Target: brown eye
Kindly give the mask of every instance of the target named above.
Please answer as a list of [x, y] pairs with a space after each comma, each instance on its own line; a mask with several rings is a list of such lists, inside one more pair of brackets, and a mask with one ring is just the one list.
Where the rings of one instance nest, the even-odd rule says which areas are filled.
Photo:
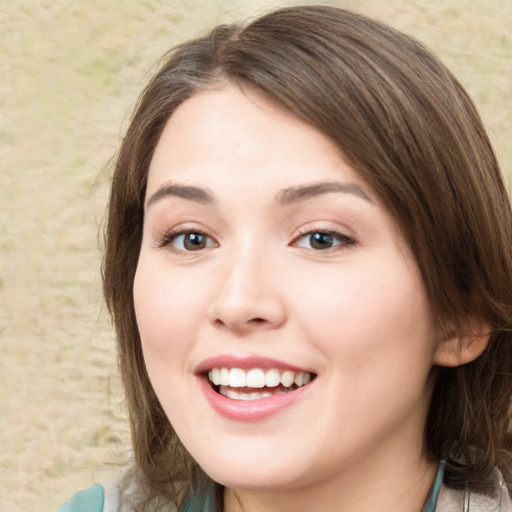
[[207, 246], [207, 237], [199, 233], [190, 233], [183, 236], [183, 245], [185, 249], [191, 251], [203, 249]]
[[161, 247], [169, 246], [173, 251], [180, 252], [187, 252], [198, 251], [209, 248], [219, 246], [212, 238], [205, 234], [198, 232], [190, 231], [186, 232], [170, 233], [166, 235]]

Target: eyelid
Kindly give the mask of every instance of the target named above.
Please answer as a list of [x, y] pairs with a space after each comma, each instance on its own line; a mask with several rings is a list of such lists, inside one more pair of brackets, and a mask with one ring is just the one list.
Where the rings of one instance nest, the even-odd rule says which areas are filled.
[[215, 238], [205, 230], [190, 226], [192, 227], [182, 227], [172, 228], [164, 232], [164, 233], [157, 241], [157, 248], [165, 248], [177, 254], [190, 254], [212, 248], [212, 245], [196, 251], [190, 251], [178, 249], [171, 244], [179, 237], [188, 234], [197, 234], [205, 237], [213, 241], [213, 247], [217, 247], [220, 245]]
[[[346, 234], [342, 230], [324, 226], [310, 226], [297, 229], [298, 233], [293, 239], [290, 245], [312, 251], [316, 253], [326, 253], [344, 249], [357, 244], [357, 242], [354, 237]], [[336, 239], [341, 242], [328, 248], [321, 249], [308, 248], [297, 244], [299, 241], [307, 236], [313, 235], [318, 233], [327, 235]]]

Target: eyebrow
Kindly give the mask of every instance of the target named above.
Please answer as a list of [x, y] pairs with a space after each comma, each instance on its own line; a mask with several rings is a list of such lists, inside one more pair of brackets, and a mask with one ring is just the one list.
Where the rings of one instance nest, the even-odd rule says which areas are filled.
[[375, 202], [364, 192], [362, 188], [357, 185], [352, 183], [332, 182], [321, 182], [308, 185], [291, 187], [283, 189], [277, 196], [276, 199], [277, 205], [286, 206], [329, 193], [340, 193], [353, 194], [371, 203]]
[[[280, 206], [287, 206], [319, 196], [330, 193], [341, 193], [352, 194], [372, 203], [372, 199], [357, 185], [352, 183], [332, 182], [320, 182], [307, 185], [290, 187], [281, 190], [276, 197], [276, 203]], [[152, 194], [146, 203], [146, 208], [159, 201], [167, 197], [178, 197], [197, 202], [201, 204], [213, 204], [215, 201], [213, 194], [206, 189], [188, 185], [183, 185], [168, 183], [159, 187], [156, 192]]]
[[174, 184], [164, 184], [158, 188], [156, 192], [146, 201], [146, 208], [159, 201], [167, 197], [178, 197], [204, 204], [215, 203], [214, 198], [212, 193], [205, 189], [193, 186]]

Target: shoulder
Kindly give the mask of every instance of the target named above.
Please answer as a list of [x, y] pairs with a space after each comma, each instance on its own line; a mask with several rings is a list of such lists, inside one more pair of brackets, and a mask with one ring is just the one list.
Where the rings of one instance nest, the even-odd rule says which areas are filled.
[[89, 488], [75, 494], [69, 501], [59, 508], [56, 512], [104, 512], [105, 491], [103, 485], [95, 484]]
[[67, 502], [54, 512], [118, 512], [120, 501], [119, 497], [120, 489], [118, 485], [112, 485], [104, 486], [96, 483], [90, 487], [77, 493]]
[[457, 490], [442, 486], [439, 496], [436, 512], [452, 512], [455, 510], [462, 510], [469, 512], [512, 512], [512, 503], [509, 493], [501, 475], [496, 468], [494, 483], [494, 494], [490, 496], [464, 490]]
[[[174, 503], [170, 502], [164, 497], [157, 494], [150, 498], [147, 496], [152, 494], [143, 483], [139, 472], [135, 466], [131, 466], [126, 472], [122, 479], [118, 481], [115, 491], [118, 509], [114, 509], [113, 512], [118, 510], [124, 512], [136, 512], [143, 509], [149, 512], [177, 512], [178, 508]], [[106, 509], [102, 512], [112, 512]], [[171, 484], [176, 486], [180, 483], [175, 483]]]

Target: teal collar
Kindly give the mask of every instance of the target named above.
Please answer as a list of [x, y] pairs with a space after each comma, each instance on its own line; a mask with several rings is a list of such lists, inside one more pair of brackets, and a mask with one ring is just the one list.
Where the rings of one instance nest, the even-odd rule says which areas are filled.
[[441, 460], [432, 488], [423, 508], [422, 507], [422, 512], [435, 512], [439, 495], [443, 483], [446, 460]]
[[197, 491], [189, 493], [181, 507], [179, 512], [216, 512], [215, 501], [215, 483], [212, 481], [205, 480]]

